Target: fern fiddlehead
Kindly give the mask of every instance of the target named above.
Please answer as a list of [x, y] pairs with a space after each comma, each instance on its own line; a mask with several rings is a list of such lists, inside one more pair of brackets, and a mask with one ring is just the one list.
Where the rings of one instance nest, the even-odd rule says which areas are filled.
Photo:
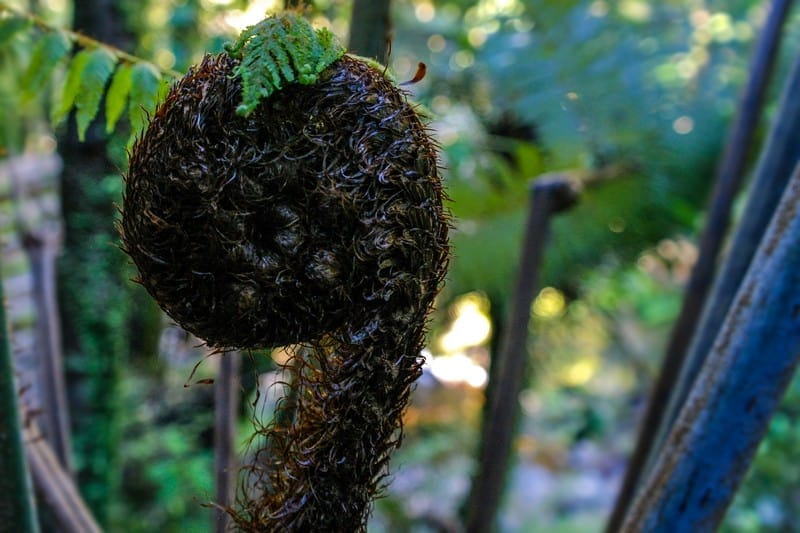
[[261, 430], [268, 445], [248, 468], [249, 489], [233, 517], [238, 527], [251, 531], [355, 531], [364, 529], [370, 506], [386, 473], [389, 454], [400, 441], [401, 418], [413, 383], [420, 373], [425, 321], [443, 279], [448, 256], [448, 227], [434, 145], [406, 96], [371, 65], [344, 54], [329, 33], [314, 30], [296, 14], [274, 17], [246, 31], [225, 55], [207, 57], [172, 88], [131, 153], [121, 225], [125, 247], [139, 269], [141, 282], [173, 319], [214, 346], [248, 348], [296, 344], [294, 420], [288, 427], [270, 425]]

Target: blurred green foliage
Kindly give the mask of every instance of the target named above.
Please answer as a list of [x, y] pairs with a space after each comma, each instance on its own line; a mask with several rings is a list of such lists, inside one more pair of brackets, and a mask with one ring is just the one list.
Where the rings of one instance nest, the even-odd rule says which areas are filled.
[[[518, 242], [527, 182], [543, 172], [581, 169], [591, 171], [617, 164], [621, 169], [613, 182], [588, 189], [580, 208], [558, 221], [554, 230], [554, 253], [547, 258], [546, 283], [563, 285], [610, 256], [629, 261], [646, 246], [677, 231], [693, 231], [709, 187], [726, 122], [730, 119], [745, 72], [747, 55], [760, 15], [759, 2], [742, 3], [721, 11], [687, 2], [652, 3], [633, 1], [614, 3], [599, 1], [547, 2], [414, 2], [414, 11], [397, 6], [398, 19], [414, 25], [408, 42], [399, 40], [394, 49], [429, 63], [431, 76], [418, 95], [436, 114], [444, 150], [447, 180], [457, 221], [450, 289], [454, 295], [477, 287], [483, 289], [503, 308], [518, 249], [507, 242]], [[412, 62], [404, 54], [392, 62], [399, 71]], [[493, 257], [490, 265], [476, 257], [483, 254]]]
[[[200, 506], [213, 500], [213, 451], [212, 447], [213, 401], [213, 387], [197, 386], [187, 389], [179, 388], [180, 394], [163, 390], [164, 382], [132, 370], [123, 382], [120, 392], [126, 408], [120, 414], [120, 430], [119, 453], [124, 459], [122, 470], [124, 479], [119, 492], [112, 502], [107, 530], [130, 533], [158, 530], [166, 532], [201, 531], [207, 530], [211, 522], [211, 511]], [[175, 379], [185, 379], [185, 372], [189, 370], [184, 365]]]
[[82, 174], [74, 178], [84, 186], [71, 192], [79, 197], [74, 204], [82, 208], [66, 212], [67, 222], [72, 231], [68, 235], [68, 251], [61, 258], [59, 296], [62, 313], [65, 317], [64, 333], [67, 340], [65, 354], [68, 379], [73, 385], [70, 389], [70, 402], [75, 414], [72, 419], [76, 465], [82, 490], [88, 502], [101, 521], [105, 519], [109, 501], [108, 496], [120, 483], [119, 447], [120, 443], [119, 418], [123, 405], [117, 391], [117, 384], [127, 360], [131, 335], [129, 320], [131, 312], [131, 286], [128, 282], [131, 273], [127, 261], [113, 244], [117, 239], [113, 224], [113, 204], [120, 199], [122, 187], [117, 175], [95, 177]]

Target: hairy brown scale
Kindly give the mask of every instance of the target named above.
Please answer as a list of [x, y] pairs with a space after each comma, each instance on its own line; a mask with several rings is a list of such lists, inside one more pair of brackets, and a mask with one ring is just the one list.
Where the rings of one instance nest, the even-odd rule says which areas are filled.
[[241, 99], [241, 82], [231, 75], [237, 61], [224, 55], [207, 57], [174, 86], [131, 153], [121, 224], [125, 248], [139, 268], [141, 283], [177, 323], [217, 347], [248, 348], [303, 344], [295, 363], [297, 401], [289, 407], [293, 424], [262, 428], [268, 444], [249, 468], [248, 491], [234, 517], [239, 527], [253, 531], [353, 531], [363, 528], [372, 500], [386, 471], [389, 452], [398, 444], [401, 416], [418, 373], [426, 318], [443, 278], [448, 257], [447, 224], [434, 146], [406, 96], [373, 67], [346, 55], [327, 68], [314, 85], [290, 85], [266, 99], [245, 119], [234, 112]]

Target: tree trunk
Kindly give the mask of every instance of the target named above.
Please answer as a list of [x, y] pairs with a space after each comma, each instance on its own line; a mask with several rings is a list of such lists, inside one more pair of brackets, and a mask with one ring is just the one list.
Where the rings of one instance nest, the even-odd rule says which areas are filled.
[[[65, 225], [64, 253], [59, 265], [60, 305], [77, 462], [82, 466], [78, 473], [79, 486], [100, 523], [105, 522], [108, 502], [112, 499], [118, 472], [116, 461], [119, 444], [117, 417], [119, 397], [117, 386], [121, 362], [125, 359], [128, 348], [129, 291], [128, 287], [127, 260], [113, 244], [116, 240], [114, 221], [122, 185], [118, 164], [111, 161], [107, 153], [107, 137], [103, 130], [103, 120], [100, 116], [88, 130], [85, 142], [78, 142], [74, 121], [71, 116], [66, 132], [58, 141], [64, 164], [62, 179], [62, 202]], [[130, 48], [131, 39], [124, 29], [124, 20], [119, 3], [111, 0], [84, 0], [74, 4], [74, 26], [76, 30], [104, 42], [123, 48]]]

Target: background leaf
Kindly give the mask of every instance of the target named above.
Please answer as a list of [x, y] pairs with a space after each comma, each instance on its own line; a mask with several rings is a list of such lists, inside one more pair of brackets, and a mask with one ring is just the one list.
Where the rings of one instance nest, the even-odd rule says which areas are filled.
[[69, 69], [62, 93], [61, 100], [54, 109], [52, 121], [55, 126], [62, 122], [69, 112], [75, 102], [76, 97], [81, 85], [81, 79], [83, 71], [87, 64], [90, 54], [89, 50], [82, 50], [75, 55], [69, 65]]
[[8, 44], [17, 33], [26, 29], [30, 26], [30, 22], [27, 18], [13, 16], [6, 18], [0, 19], [0, 48]]
[[114, 69], [117, 61], [117, 57], [104, 48], [97, 48], [90, 53], [87, 63], [82, 72], [80, 87], [75, 103], [77, 111], [76, 116], [79, 140], [83, 142], [87, 128], [96, 115], [104, 92], [105, 86]]
[[151, 65], [144, 63], [138, 63], [131, 68], [131, 85], [129, 93], [129, 117], [131, 125], [131, 138], [135, 138], [145, 125], [149, 114], [154, 110], [161, 87], [161, 80], [160, 73]]
[[113, 77], [108, 91], [106, 95], [106, 129], [107, 133], [111, 133], [125, 108], [132, 83], [132, 67], [128, 64], [121, 64], [117, 69]]
[[27, 69], [22, 78], [22, 96], [24, 101], [29, 101], [35, 98], [49, 78], [57, 64], [66, 56], [72, 46], [69, 40], [62, 32], [53, 32], [47, 34], [37, 42]]

